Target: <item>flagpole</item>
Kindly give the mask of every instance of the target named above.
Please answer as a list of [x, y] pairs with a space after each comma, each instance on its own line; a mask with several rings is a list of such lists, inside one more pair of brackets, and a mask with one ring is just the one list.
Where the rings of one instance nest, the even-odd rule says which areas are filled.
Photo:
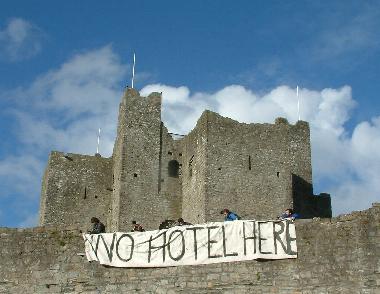
[[299, 89], [298, 84], [296, 89], [297, 97], [297, 105], [298, 117], [298, 121], [299, 121], [301, 120], [300, 115], [300, 104], [299, 93]]
[[100, 138], [101, 128], [99, 128], [98, 131], [97, 144], [97, 148], [96, 153], [99, 154], [101, 154], [99, 152]]
[[134, 88], [134, 83], [135, 69], [135, 61], [136, 63], [135, 52], [133, 55], [133, 61], [132, 76], [132, 88]]

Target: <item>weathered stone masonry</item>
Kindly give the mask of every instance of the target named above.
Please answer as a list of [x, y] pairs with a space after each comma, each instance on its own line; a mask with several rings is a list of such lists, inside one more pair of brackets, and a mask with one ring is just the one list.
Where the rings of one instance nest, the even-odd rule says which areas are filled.
[[380, 203], [367, 210], [331, 219], [296, 220], [298, 259], [241, 262], [165, 268], [151, 268], [135, 269], [104, 267], [95, 262], [91, 263], [76, 253], [83, 252], [83, 240], [78, 229], [62, 230], [49, 226], [30, 229], [0, 229], [0, 249], [1, 253], [0, 272], [0, 293], [154, 293], [292, 293], [315, 294], [327, 293], [366, 294], [378, 294], [380, 289]]
[[81, 228], [88, 227], [88, 219], [90, 215], [95, 215], [104, 220], [108, 216], [113, 187], [112, 182], [112, 159], [90, 156], [74, 154], [65, 154], [61, 152], [52, 152], [49, 157], [48, 165], [45, 171], [42, 188], [42, 194], [40, 208], [40, 223], [48, 225], [51, 224], [66, 224], [75, 225]]
[[244, 124], [206, 110], [199, 119], [196, 126], [189, 134], [175, 141], [161, 121], [161, 94], [153, 93], [146, 97], [141, 97], [135, 89], [127, 89], [120, 104], [117, 134], [112, 157], [87, 156], [52, 152], [44, 177], [41, 198], [40, 225], [79, 225], [83, 230], [90, 215], [97, 216], [106, 222], [108, 231], [125, 230], [129, 229], [131, 220], [136, 219], [149, 229], [156, 229], [161, 221], [181, 217], [192, 223], [200, 223], [220, 220], [219, 210], [226, 207], [237, 212], [245, 218], [258, 219], [274, 219], [284, 208], [293, 207], [304, 218], [317, 216], [331, 217], [330, 195], [326, 194], [314, 196], [312, 186], [311, 152], [309, 127], [306, 122], [300, 121], [291, 126], [284, 118], [278, 118], [274, 124]]

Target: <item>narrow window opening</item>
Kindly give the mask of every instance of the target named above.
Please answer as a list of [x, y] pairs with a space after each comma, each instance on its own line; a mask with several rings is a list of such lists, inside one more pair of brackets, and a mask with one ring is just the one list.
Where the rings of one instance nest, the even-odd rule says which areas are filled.
[[218, 170], [221, 170], [221, 167], [219, 167]]
[[137, 177], [137, 173], [134, 173], [134, 177]]
[[170, 151], [169, 150], [168, 155], [172, 155], [172, 152]]
[[251, 166], [251, 156], [249, 156], [248, 159], [248, 168], [250, 171], [252, 167]]
[[182, 156], [182, 153], [179, 153], [179, 156]]
[[280, 173], [281, 172], [277, 172], [277, 177], [279, 177]]
[[194, 157], [194, 156], [193, 154], [189, 161], [189, 175], [191, 178], [192, 174], [192, 165]]
[[82, 199], [86, 199], [87, 197], [87, 189], [85, 186], [84, 193], [84, 198]]
[[96, 194], [94, 198], [98, 198], [98, 196]]
[[176, 179], [179, 175], [179, 165], [178, 161], [174, 160], [170, 160], [172, 161], [169, 161], [168, 166], [168, 173], [169, 177], [176, 177]]

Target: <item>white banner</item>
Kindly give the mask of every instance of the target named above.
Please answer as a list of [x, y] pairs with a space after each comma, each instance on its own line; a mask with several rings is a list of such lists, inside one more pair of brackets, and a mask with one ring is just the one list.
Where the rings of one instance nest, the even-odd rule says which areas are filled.
[[90, 234], [84, 234], [86, 256], [89, 261], [98, 261], [102, 264], [117, 267], [158, 267], [203, 264], [238, 261], [257, 259], [274, 259], [297, 258], [296, 234], [294, 223], [289, 221], [260, 221], [240, 220], [227, 222], [216, 222], [199, 225], [177, 226], [169, 229], [143, 232]]

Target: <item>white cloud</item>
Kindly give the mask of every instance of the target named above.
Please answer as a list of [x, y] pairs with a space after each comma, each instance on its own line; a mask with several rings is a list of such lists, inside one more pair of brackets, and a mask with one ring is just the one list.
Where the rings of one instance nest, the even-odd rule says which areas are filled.
[[9, 222], [10, 215], [29, 220], [18, 225], [23, 227], [28, 226], [33, 226], [38, 222], [32, 222], [31, 215], [36, 213], [29, 208], [34, 207], [39, 203], [39, 199], [43, 169], [45, 162], [39, 159], [33, 154], [23, 154], [17, 156], [11, 155], [0, 161], [0, 191], [1, 189], [0, 200], [2, 204], [0, 208], [0, 218], [7, 218], [7, 222]]
[[0, 30], [0, 58], [3, 60], [12, 62], [27, 59], [36, 55], [41, 49], [41, 41], [43, 37], [42, 30], [35, 25], [27, 21], [20, 18], [12, 18], [8, 23], [6, 27], [2, 30]]
[[36, 192], [39, 192], [41, 179], [43, 163], [32, 155], [26, 154], [24, 155], [14, 156], [10, 156], [0, 161], [0, 188], [2, 192], [2, 195], [8, 195], [15, 192], [19, 192], [24, 193], [25, 197], [36, 198]]
[[[239, 85], [235, 85], [227, 86], [220, 90], [214, 93], [198, 93], [190, 94], [190, 90], [186, 87], [182, 86], [177, 88], [158, 84], [145, 86], [141, 91], [141, 95], [148, 95], [151, 91], [163, 92], [163, 107], [166, 111], [163, 114], [167, 121], [168, 127], [176, 131], [189, 132], [194, 125], [199, 116], [194, 115], [202, 112], [206, 107], [225, 116], [244, 122], [272, 122], [279, 116], [285, 117], [292, 122], [296, 122], [298, 117], [297, 110], [297, 100], [295, 90], [286, 86], [280, 86], [265, 94], [261, 95], [255, 93]], [[346, 86], [339, 89], [325, 89], [319, 92], [306, 89], [300, 89], [301, 109], [301, 118], [308, 121], [312, 121], [318, 128], [331, 130], [338, 135], [342, 133], [344, 123], [348, 120], [350, 110], [355, 106], [355, 102], [351, 96], [351, 88]], [[179, 130], [176, 128], [185, 117], [192, 118], [191, 123], [181, 126]]]
[[13, 95], [19, 101], [23, 101], [24, 109], [19, 108], [13, 111], [20, 126], [19, 138], [22, 142], [38, 148], [42, 151], [47, 152], [52, 148], [68, 152], [94, 154], [96, 149], [96, 135], [99, 127], [103, 128], [101, 146], [104, 155], [109, 156], [112, 151], [112, 143], [115, 135], [118, 106], [122, 92], [119, 85], [126, 71], [126, 66], [122, 65], [110, 46], [76, 55], [59, 68], [39, 77], [28, 89], [18, 89]]
[[380, 172], [380, 116], [375, 118], [370, 122], [363, 122], [357, 125], [354, 130], [351, 138], [345, 143], [347, 157], [346, 159], [347, 163], [346, 170], [341, 170], [342, 173], [348, 173], [352, 175], [350, 179], [345, 181], [345, 185], [336, 185], [332, 187], [332, 192], [340, 196], [336, 198], [336, 206], [342, 207], [345, 211], [354, 209], [359, 210], [364, 209], [370, 202], [380, 202], [380, 185], [378, 181], [378, 176]]

